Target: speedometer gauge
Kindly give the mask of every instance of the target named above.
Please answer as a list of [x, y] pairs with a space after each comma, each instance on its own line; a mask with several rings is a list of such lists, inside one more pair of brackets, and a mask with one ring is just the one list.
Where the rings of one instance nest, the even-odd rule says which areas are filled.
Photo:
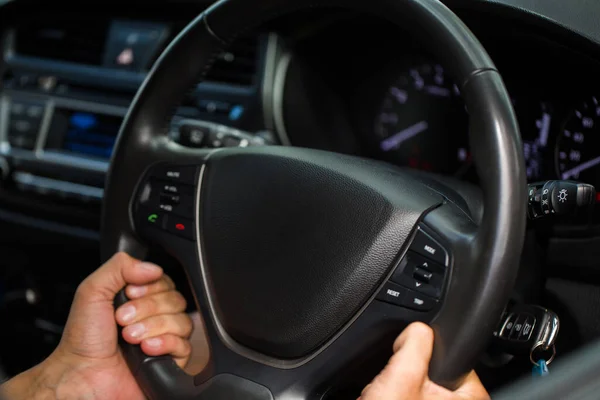
[[597, 97], [593, 97], [588, 101], [584, 102], [573, 110], [558, 138], [556, 149], [556, 160], [557, 172], [560, 178], [566, 180], [572, 179], [594, 184], [600, 177], [600, 105]]
[[387, 87], [375, 121], [375, 144], [380, 157], [390, 162], [423, 170], [449, 174], [461, 175], [469, 169], [470, 159], [467, 140], [468, 122], [467, 115], [457, 87], [446, 75], [444, 69], [439, 65], [427, 63], [408, 68]]

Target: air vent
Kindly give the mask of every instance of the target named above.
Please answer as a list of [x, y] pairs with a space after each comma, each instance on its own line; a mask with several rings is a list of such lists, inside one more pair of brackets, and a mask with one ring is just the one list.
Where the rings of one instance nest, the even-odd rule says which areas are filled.
[[110, 21], [101, 19], [87, 20], [64, 18], [50, 18], [46, 20], [31, 20], [17, 26], [15, 30], [15, 52], [20, 55], [91, 65], [102, 65], [104, 50]]
[[237, 40], [219, 56], [209, 72], [205, 80], [211, 82], [245, 86], [250, 86], [255, 83], [257, 72], [258, 37], [255, 35], [247, 37], [241, 37]]

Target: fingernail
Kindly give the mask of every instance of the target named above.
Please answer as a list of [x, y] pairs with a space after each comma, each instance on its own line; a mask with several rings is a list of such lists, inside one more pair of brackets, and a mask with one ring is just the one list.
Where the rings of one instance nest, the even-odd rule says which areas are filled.
[[127, 305], [120, 307], [117, 312], [118, 315], [117, 315], [120, 320], [124, 322], [128, 322], [134, 319], [134, 318], [136, 314], [136, 310], [134, 306], [132, 305]]
[[161, 346], [162, 344], [162, 340], [159, 338], [151, 338], [146, 340], [145, 341], [145, 342], [147, 346], [157, 348]]
[[148, 290], [146, 286], [136, 286], [130, 285], [128, 288], [128, 293], [130, 297], [136, 298], [144, 296], [147, 292], [147, 290]]
[[141, 262], [138, 266], [139, 268], [144, 269], [149, 272], [155, 273], [160, 272], [162, 272], [162, 268], [158, 266], [155, 264], [147, 262]]
[[142, 336], [146, 330], [144, 325], [140, 323], [129, 326], [127, 327], [126, 328], [130, 336], [134, 338], [138, 338]]

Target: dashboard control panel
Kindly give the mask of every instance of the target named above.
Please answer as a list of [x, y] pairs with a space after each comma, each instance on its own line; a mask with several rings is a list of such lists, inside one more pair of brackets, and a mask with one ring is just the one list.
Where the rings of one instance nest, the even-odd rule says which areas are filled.
[[[101, 14], [85, 19], [61, 12], [49, 11], [47, 15], [33, 13], [3, 27], [0, 43], [1, 52], [0, 69], [0, 187], [0, 207], [47, 219], [79, 225], [82, 219], [74, 216], [79, 212], [85, 214], [88, 222], [80, 224], [96, 229], [104, 188], [105, 178], [122, 122], [137, 91], [154, 63], [168, 44], [205, 6], [196, 5], [187, 10], [175, 11], [167, 17], [161, 14], [128, 16], [119, 14]], [[263, 85], [272, 83], [266, 70], [266, 59], [274, 56], [273, 35], [267, 32], [253, 31], [241, 36], [223, 50], [202, 82], [191, 85], [190, 90], [174, 113], [167, 135], [172, 140], [186, 147], [242, 147], [276, 144], [277, 138], [270, 131], [269, 114], [263, 112]], [[186, 193], [164, 193], [156, 205], [159, 212], [176, 211], [184, 207]]]
[[[86, 202], [101, 202], [103, 195], [104, 176], [108, 168], [110, 159], [127, 107], [79, 100], [22, 91], [6, 90], [0, 98], [0, 113], [7, 117], [0, 120], [0, 154], [7, 159], [12, 171], [11, 177], [17, 189], [57, 198], [77, 199]], [[169, 135], [172, 140], [189, 147], [243, 147], [275, 144], [276, 138], [268, 131], [251, 132], [218, 123], [177, 115], [173, 119]]]

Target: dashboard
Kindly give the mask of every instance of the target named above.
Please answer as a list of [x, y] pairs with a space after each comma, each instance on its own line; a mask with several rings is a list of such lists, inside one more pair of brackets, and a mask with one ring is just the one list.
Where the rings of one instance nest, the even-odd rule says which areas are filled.
[[[477, 186], [478, 180], [468, 143], [469, 115], [447, 65], [438, 64], [419, 39], [382, 20], [339, 10], [309, 10], [283, 18], [239, 38], [222, 53], [205, 81], [192, 88], [166, 128], [171, 138], [188, 147], [212, 147], [275, 144], [309, 147], [358, 155], [454, 178]], [[0, 94], [0, 170], [3, 179], [0, 203], [8, 210], [88, 230], [91, 237], [97, 237], [104, 179], [120, 125], [135, 92], [166, 45], [207, 3], [184, 4], [165, 16], [159, 3], [135, 14], [108, 8], [93, 17], [78, 7], [63, 11], [43, 7], [5, 23], [2, 35], [2, 90]], [[507, 19], [506, 10], [464, 1], [453, 8], [487, 48], [506, 82], [518, 117], [529, 180], [574, 179], [600, 186], [600, 84], [596, 46], [572, 32], [532, 17]], [[13, 13], [23, 12], [15, 1]], [[506, 29], [506, 21], [513, 21], [511, 29]], [[304, 29], [308, 18], [315, 22]]]
[[[210, 1], [161, 0], [128, 7], [107, 2], [40, 2], [13, 0], [2, 6], [0, 17], [0, 252], [0, 309], [2, 320], [15, 329], [0, 336], [3, 342], [36, 344], [30, 351], [41, 359], [57, 344], [74, 290], [82, 279], [97, 267], [104, 182], [120, 126], [137, 91], [165, 47]], [[193, 86], [164, 128], [171, 139], [186, 147], [238, 147], [269, 144], [315, 148], [365, 157], [449, 177], [467, 185], [476, 196], [479, 179], [472, 163], [469, 141], [469, 115], [450, 72], [452, 65], [441, 65], [428, 51], [424, 42], [379, 19], [335, 9], [312, 9], [284, 17], [243, 35], [222, 52], [205, 80]], [[573, 179], [600, 186], [600, 33], [596, 19], [600, 7], [584, 0], [563, 1], [509, 0], [446, 0], [451, 7], [483, 43], [503, 76], [518, 117], [529, 182], [551, 179]], [[544, 274], [600, 284], [600, 212], [594, 217], [535, 227], [533, 244], [527, 240], [523, 257], [530, 269], [545, 267]], [[575, 322], [564, 325], [581, 326], [583, 341], [599, 334], [600, 320], [580, 306], [582, 295], [593, 304], [600, 292], [575, 286], [571, 301]], [[16, 360], [9, 372], [19, 372], [38, 362], [16, 353], [0, 357]], [[42, 302], [3, 308], [2, 298], [46, 300]], [[150, 258], [165, 267], [174, 261], [163, 254], [152, 253]], [[166, 269], [176, 282], [186, 282], [180, 270], [172, 266]], [[49, 261], [63, 268], [49, 268]]]
[[[92, 15], [75, 6], [64, 12], [42, 4], [32, 12], [24, 12], [26, 5], [16, 1], [5, 7], [9, 12], [23, 17], [4, 21], [1, 39], [2, 51], [0, 105], [0, 166], [2, 187], [0, 205], [13, 214], [54, 223], [52, 230], [81, 233], [90, 238], [97, 238], [105, 178], [113, 148], [130, 103], [149, 70], [171, 40], [197, 15], [206, 7], [206, 3], [188, 5], [165, 16], [150, 6], [134, 15], [114, 10], [104, 10]], [[266, 60], [273, 57], [273, 48], [268, 32], [256, 31], [239, 38], [221, 53], [205, 80], [192, 87], [177, 109], [165, 130], [172, 140], [189, 147], [243, 146], [272, 143], [276, 141], [263, 113], [263, 85], [269, 85], [264, 74]]]

